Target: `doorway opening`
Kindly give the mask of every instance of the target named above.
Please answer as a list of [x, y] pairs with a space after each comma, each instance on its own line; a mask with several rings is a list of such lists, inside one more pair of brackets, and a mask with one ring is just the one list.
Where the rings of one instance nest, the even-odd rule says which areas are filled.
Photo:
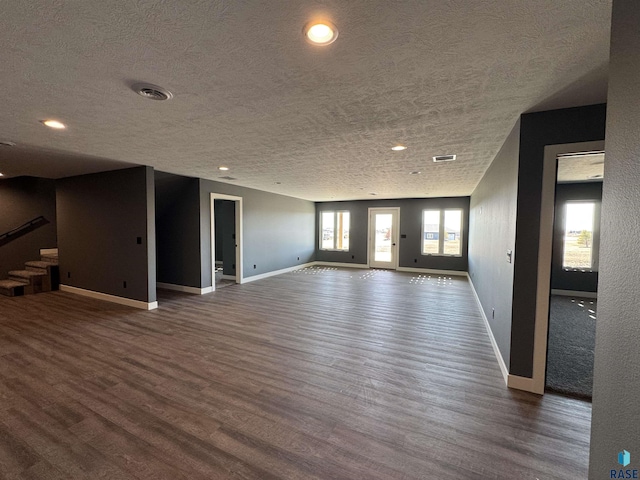
[[368, 252], [369, 266], [373, 268], [394, 269], [398, 269], [398, 240], [400, 207], [394, 207], [392, 208], [369, 208], [369, 219]]
[[597, 314], [597, 292], [600, 234], [600, 211], [605, 157], [604, 152], [586, 152], [577, 154], [558, 155], [551, 274], [551, 286], [545, 390], [590, 400], [592, 396], [594, 351]]
[[[543, 394], [545, 390], [547, 369], [547, 357], [549, 341], [549, 324], [552, 288], [552, 275], [555, 216], [556, 204], [556, 188], [559, 162], [559, 158], [571, 156], [586, 156], [604, 152], [604, 141], [596, 141], [570, 144], [549, 145], [545, 147], [542, 186], [542, 192], [540, 216], [540, 228], [538, 258], [538, 270], [536, 296], [534, 342], [533, 375], [528, 390], [538, 394]], [[565, 259], [564, 255], [556, 248], [558, 258]], [[563, 241], [562, 235], [556, 237]], [[566, 220], [562, 230], [566, 228]], [[578, 241], [576, 236], [574, 244]], [[594, 163], [600, 160], [593, 160]]]
[[211, 193], [211, 255], [212, 289], [214, 290], [231, 285], [242, 283], [243, 274], [242, 265], [242, 198], [228, 195]]

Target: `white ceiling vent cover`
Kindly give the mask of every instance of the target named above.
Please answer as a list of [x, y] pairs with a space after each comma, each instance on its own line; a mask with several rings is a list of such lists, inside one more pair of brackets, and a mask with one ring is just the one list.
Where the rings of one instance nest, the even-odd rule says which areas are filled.
[[452, 155], [444, 155], [434, 156], [433, 159], [434, 162], [445, 162], [452, 161], [456, 160], [456, 155], [454, 154]]
[[139, 83], [132, 86], [133, 90], [140, 95], [148, 99], [160, 101], [168, 100], [173, 98], [173, 94], [168, 90], [156, 85], [141, 83]]

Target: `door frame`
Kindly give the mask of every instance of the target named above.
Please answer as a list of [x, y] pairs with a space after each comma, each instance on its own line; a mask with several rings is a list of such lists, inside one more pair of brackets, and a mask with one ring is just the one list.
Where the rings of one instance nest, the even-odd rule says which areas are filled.
[[543, 395], [546, 383], [546, 369], [551, 286], [551, 273], [555, 209], [555, 191], [557, 178], [558, 156], [566, 154], [605, 150], [605, 141], [593, 141], [569, 144], [547, 145], [544, 150], [541, 209], [540, 214], [540, 227], [538, 261], [534, 339], [533, 373], [531, 383], [526, 390]]
[[399, 242], [400, 220], [400, 207], [369, 207], [368, 210], [367, 239], [367, 266], [371, 268], [385, 268], [383, 267], [372, 267], [371, 262], [371, 255], [373, 239], [371, 234], [373, 213], [377, 210], [393, 210], [396, 217], [396, 227], [393, 233], [392, 246], [395, 246], [395, 251], [393, 257], [394, 261], [392, 266], [388, 269], [398, 270], [399, 266]]
[[243, 274], [243, 208], [243, 198], [241, 197], [223, 194], [210, 193], [211, 227], [211, 284], [212, 291], [215, 291], [215, 273], [216, 269], [215, 258], [215, 200], [229, 200], [234, 202], [235, 206], [235, 226], [236, 248], [236, 271], [235, 280], [237, 284], [242, 284], [244, 279]]

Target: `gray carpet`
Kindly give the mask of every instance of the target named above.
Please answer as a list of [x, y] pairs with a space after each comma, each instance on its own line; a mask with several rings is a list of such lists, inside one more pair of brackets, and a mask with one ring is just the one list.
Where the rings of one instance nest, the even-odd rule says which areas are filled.
[[596, 299], [558, 296], [551, 296], [548, 345], [546, 388], [550, 390], [567, 395], [590, 399], [592, 395], [593, 371], [597, 303]]

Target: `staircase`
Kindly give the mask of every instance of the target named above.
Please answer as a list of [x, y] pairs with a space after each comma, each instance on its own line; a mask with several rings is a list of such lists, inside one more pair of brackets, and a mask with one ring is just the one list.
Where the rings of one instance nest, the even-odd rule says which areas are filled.
[[50, 291], [59, 289], [59, 278], [58, 255], [57, 250], [52, 250], [42, 254], [40, 260], [31, 261], [25, 262], [25, 270], [16, 270], [8, 272], [9, 278], [5, 280], [0, 280], [0, 294], [11, 297]]

